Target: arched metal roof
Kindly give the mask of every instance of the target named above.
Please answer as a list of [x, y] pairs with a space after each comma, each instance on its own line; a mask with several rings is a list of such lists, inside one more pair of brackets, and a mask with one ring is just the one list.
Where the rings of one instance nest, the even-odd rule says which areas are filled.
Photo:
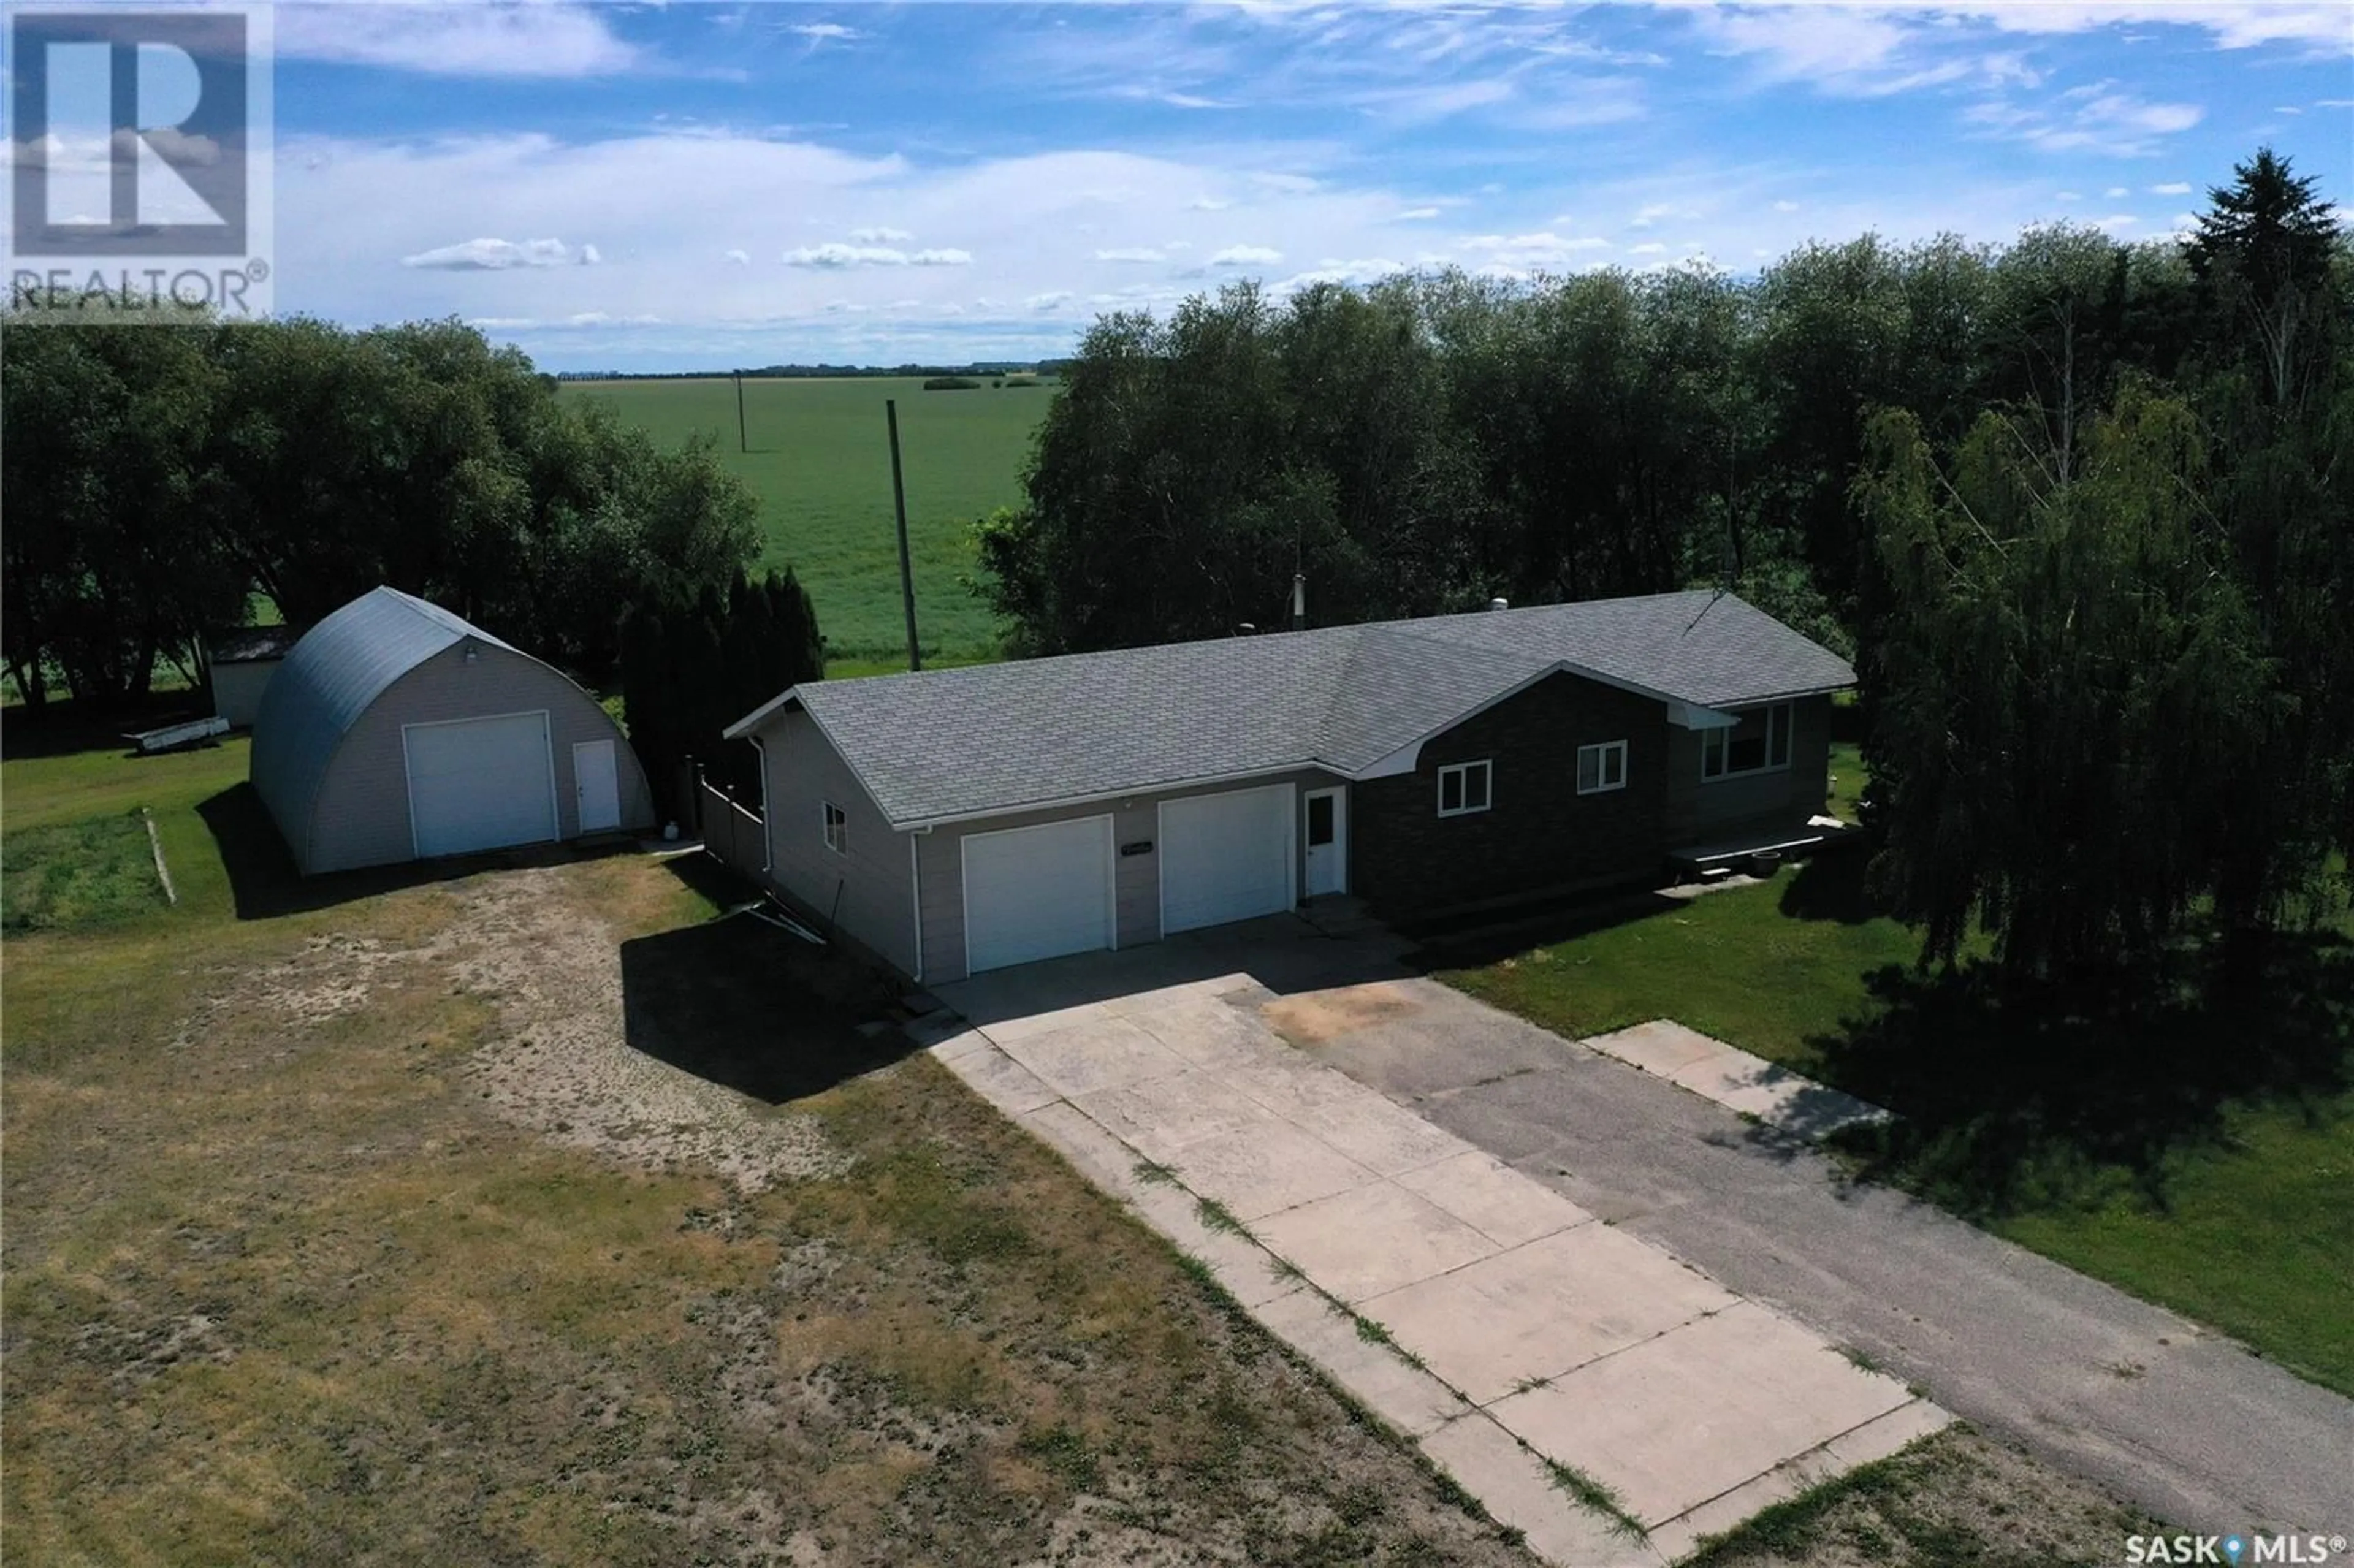
[[504, 649], [511, 646], [436, 605], [388, 587], [378, 587], [326, 616], [298, 641], [272, 675], [255, 719], [249, 772], [253, 785], [284, 833], [307, 840], [312, 802], [345, 736], [387, 689], [427, 660], [468, 638]]

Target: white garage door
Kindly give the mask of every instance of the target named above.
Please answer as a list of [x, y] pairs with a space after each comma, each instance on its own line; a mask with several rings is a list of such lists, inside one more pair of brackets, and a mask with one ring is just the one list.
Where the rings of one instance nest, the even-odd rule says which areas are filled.
[[1285, 911], [1292, 904], [1293, 786], [1286, 784], [1166, 801], [1160, 807], [1159, 842], [1163, 934]]
[[1114, 945], [1111, 818], [1098, 816], [963, 837], [962, 847], [968, 969], [972, 973]]
[[417, 854], [428, 858], [553, 840], [558, 836], [546, 714], [533, 713], [408, 726], [404, 729], [409, 804]]

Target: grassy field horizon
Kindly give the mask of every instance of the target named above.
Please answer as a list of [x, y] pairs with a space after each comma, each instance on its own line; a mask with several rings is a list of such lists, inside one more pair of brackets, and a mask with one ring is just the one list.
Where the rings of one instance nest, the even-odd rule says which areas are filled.
[[695, 379], [616, 379], [566, 382], [563, 397], [601, 398], [664, 447], [676, 447], [700, 431], [716, 439], [721, 461], [748, 484], [760, 505], [764, 566], [792, 566], [811, 593], [832, 657], [864, 665], [899, 667], [906, 655], [885, 402], [896, 401], [920, 643], [928, 660], [967, 660], [993, 653], [1001, 637], [995, 618], [964, 586], [975, 568], [970, 524], [999, 506], [1016, 503], [1034, 435], [1055, 394], [1054, 385], [993, 387], [987, 377], [973, 390], [926, 392], [922, 377], [748, 377], [743, 382], [745, 449], [739, 450], [735, 382], [719, 376]]

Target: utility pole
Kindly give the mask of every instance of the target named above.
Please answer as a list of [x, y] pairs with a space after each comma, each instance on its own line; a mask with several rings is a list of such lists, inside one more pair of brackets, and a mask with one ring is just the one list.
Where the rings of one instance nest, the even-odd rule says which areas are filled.
[[921, 670], [917, 634], [897, 422], [895, 399], [886, 399], [886, 412], [908, 657], [910, 671]]
[[748, 452], [741, 370], [733, 373], [739, 423], [739, 452]]

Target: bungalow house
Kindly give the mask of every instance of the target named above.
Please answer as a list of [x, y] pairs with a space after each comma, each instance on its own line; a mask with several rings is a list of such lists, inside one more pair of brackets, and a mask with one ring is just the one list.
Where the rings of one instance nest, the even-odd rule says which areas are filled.
[[1417, 913], [1658, 875], [1678, 846], [1739, 829], [1803, 822], [1826, 798], [1830, 694], [1855, 679], [1843, 660], [1732, 595], [1692, 591], [1204, 641], [801, 685], [783, 692], [726, 731], [760, 748], [767, 876], [775, 887], [899, 970], [928, 982], [1285, 910], [1318, 895], [1352, 893], [1381, 913]]

